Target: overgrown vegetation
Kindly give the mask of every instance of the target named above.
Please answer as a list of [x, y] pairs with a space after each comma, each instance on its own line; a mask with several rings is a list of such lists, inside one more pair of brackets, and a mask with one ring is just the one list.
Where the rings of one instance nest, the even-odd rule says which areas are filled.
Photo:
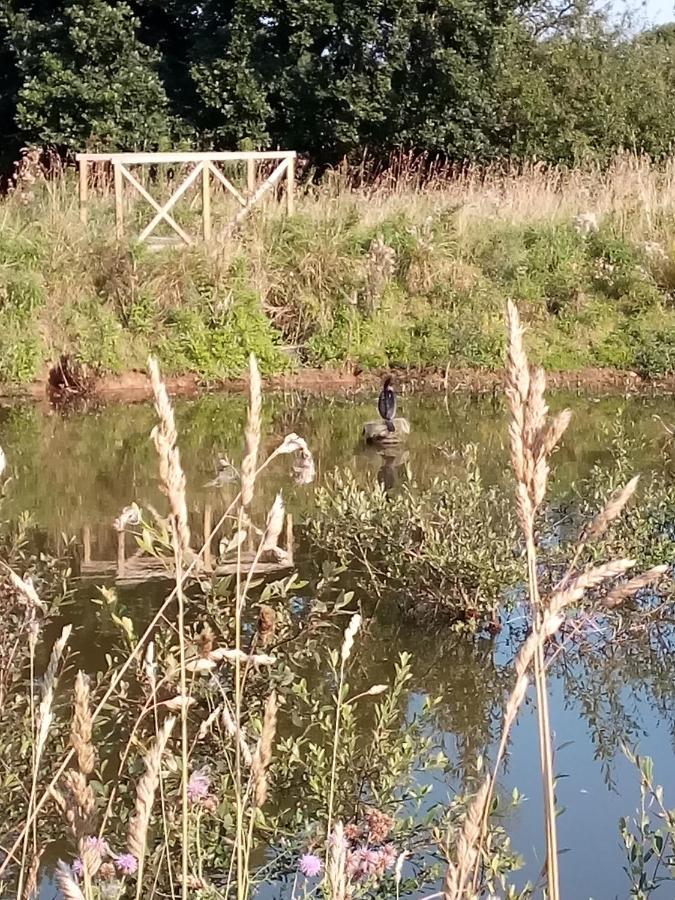
[[316, 492], [316, 508], [309, 519], [308, 534], [311, 544], [343, 564], [362, 592], [401, 605], [403, 612], [420, 620], [439, 616], [460, 630], [474, 631], [497, 625], [498, 611], [505, 601], [505, 591], [519, 579], [518, 546], [508, 497], [502, 489], [483, 485], [472, 448], [468, 446], [456, 476], [435, 481], [425, 490], [406, 484], [393, 496], [378, 487], [361, 487], [351, 471], [337, 472]]
[[[365, 189], [350, 187], [348, 175], [333, 174], [317, 187], [305, 187], [293, 218], [284, 218], [275, 203], [263, 208], [237, 235], [225, 235], [215, 245], [157, 249], [112, 241], [112, 204], [108, 195], [92, 197], [89, 226], [79, 223], [69, 178], [26, 186], [5, 201], [0, 254], [0, 379], [12, 383], [29, 381], [63, 354], [106, 373], [141, 367], [148, 350], [156, 353], [169, 373], [192, 372], [209, 381], [243, 373], [248, 352], [256, 352], [264, 372], [277, 372], [291, 366], [430, 367], [501, 368], [501, 312], [504, 296], [519, 296], [532, 357], [551, 369], [576, 370], [589, 366], [614, 367], [652, 378], [675, 372], [675, 247], [670, 239], [675, 218], [672, 162], [661, 169], [635, 157], [622, 157], [604, 174], [594, 170], [469, 171], [457, 179], [440, 176], [432, 186], [421, 186], [414, 170], [401, 172], [393, 187], [384, 179]], [[199, 230], [199, 199], [178, 211], [179, 222], [195, 235]], [[129, 236], [148, 210], [129, 198]], [[161, 173], [152, 189], [160, 194], [169, 190]], [[214, 199], [214, 217], [226, 214], [224, 200]]]
[[[340, 590], [328, 569], [311, 589], [294, 576], [262, 585], [242, 566], [233, 580], [212, 576], [200, 561], [204, 550], [193, 551], [172, 408], [154, 360], [150, 365], [159, 423], [153, 433], [170, 515], [133, 516], [139, 543], [150, 555], [163, 556], [173, 588], [144, 622], [112, 590], [102, 589], [95, 598], [98, 628], [118, 632], [108, 654], [89, 675], [81, 668], [85, 655], [67, 615], [53, 622], [60, 608], [43, 584], [7, 569], [2, 596], [13, 629], [4, 629], [1, 643], [0, 745], [13, 761], [3, 781], [1, 842], [9, 850], [0, 863], [0, 886], [18, 896], [36, 897], [42, 872], [50, 871], [65, 898], [150, 897], [155, 891], [206, 898], [220, 896], [251, 897], [259, 884], [287, 885], [294, 899], [317, 893], [341, 899], [403, 896], [437, 880], [465, 813], [466, 795], [454, 792], [446, 807], [426, 808], [427, 788], [415, 779], [427, 769], [452, 781], [458, 773], [429, 728], [440, 701], [430, 696], [418, 712], [405, 708], [413, 664], [407, 652], [394, 659], [390, 683], [363, 682], [356, 666], [363, 622], [353, 595]], [[277, 551], [285, 515], [279, 494], [262, 529], [257, 531], [248, 518], [258, 481], [270, 460], [258, 457], [262, 437], [260, 377], [253, 359], [241, 491], [213, 528], [240, 547], [249, 532], [259, 538], [254, 560]], [[500, 822], [494, 821], [486, 848], [485, 888], [494, 891], [520, 863]], [[39, 574], [46, 564], [9, 546], [6, 557], [14, 566]], [[297, 435], [288, 435], [271, 456], [293, 453], [303, 444]], [[55, 840], [60, 860], [45, 864], [43, 853]], [[309, 685], [305, 673], [320, 665], [321, 685]], [[184, 578], [199, 572], [197, 586], [184, 592]], [[43, 659], [43, 640], [52, 651]], [[54, 564], [57, 585], [61, 565]]]

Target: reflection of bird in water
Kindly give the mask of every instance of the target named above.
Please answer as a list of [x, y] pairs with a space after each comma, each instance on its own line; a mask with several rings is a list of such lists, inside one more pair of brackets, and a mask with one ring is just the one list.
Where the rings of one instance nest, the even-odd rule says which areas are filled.
[[380, 452], [382, 464], [377, 473], [377, 481], [385, 493], [389, 493], [396, 485], [397, 477], [396, 469], [407, 464], [409, 457], [409, 452], [406, 450], [402, 452]]
[[396, 483], [396, 471], [391, 459], [384, 458], [383, 463], [377, 473], [377, 480], [382, 489], [386, 493], [392, 490]]
[[218, 461], [218, 469], [216, 478], [205, 484], [205, 487], [222, 487], [226, 484], [236, 482], [239, 478], [239, 474], [234, 466], [230, 462], [227, 457], [220, 457]]
[[396, 414], [396, 396], [391, 384], [392, 380], [392, 376], [387, 376], [384, 381], [383, 387], [378, 399], [378, 410], [381, 416], [385, 421], [388, 431], [393, 433], [395, 430], [393, 420]]

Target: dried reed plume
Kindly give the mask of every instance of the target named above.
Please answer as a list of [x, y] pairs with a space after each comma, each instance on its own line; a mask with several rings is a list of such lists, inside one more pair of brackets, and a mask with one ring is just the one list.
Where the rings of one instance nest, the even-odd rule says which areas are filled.
[[38, 723], [36, 745], [36, 765], [38, 763], [46, 742], [48, 733], [53, 717], [52, 708], [59, 664], [72, 630], [72, 625], [67, 625], [62, 629], [62, 633], [53, 646], [48, 665], [42, 683], [42, 698], [38, 710]]
[[362, 617], [359, 613], [353, 615], [347, 628], [345, 631], [341, 652], [341, 660], [343, 665], [346, 662], [350, 655], [353, 647], [355, 637], [362, 623]]
[[135, 856], [138, 862], [138, 885], [142, 880], [142, 871], [145, 854], [147, 835], [152, 809], [159, 781], [161, 762], [168, 741], [176, 721], [174, 717], [168, 717], [164, 722], [158, 734], [152, 747], [145, 756], [145, 771], [137, 786], [135, 810], [130, 822], [127, 843], [129, 852]]
[[79, 770], [85, 775], [90, 776], [94, 770], [95, 760], [95, 753], [92, 741], [92, 718], [90, 706], [90, 696], [89, 679], [82, 671], [78, 671], [75, 682], [74, 691], [75, 702], [73, 718], [71, 728], [71, 744], [76, 752]]
[[[193, 565], [202, 559], [191, 552], [186, 493], [186, 480], [180, 461], [180, 454], [176, 445], [177, 434], [172, 407], [156, 361], [150, 356], [148, 364], [159, 422], [152, 432], [159, 459], [160, 475], [172, 509], [172, 541], [174, 556], [176, 585], [175, 589], [178, 602], [177, 624], [179, 645], [180, 685], [181, 696], [187, 700], [181, 709], [181, 786], [182, 820], [181, 876], [183, 897], [187, 897], [188, 857], [188, 751], [187, 708], [189, 699], [187, 693], [185, 626], [185, 600], [183, 590], [183, 561], [188, 560]], [[142, 860], [139, 856], [139, 892], [141, 883], [140, 872]], [[157, 778], [159, 774], [159, 759], [157, 765]]]
[[25, 889], [23, 893], [22, 900], [37, 900], [38, 892], [38, 878], [42, 856], [44, 851], [42, 849], [34, 854], [31, 863], [28, 873]]
[[[619, 576], [634, 564], [632, 560], [617, 560], [611, 563], [595, 567], [575, 578], [566, 588], [562, 587], [563, 581], [553, 592], [544, 610], [540, 629], [532, 630], [518, 652], [514, 665], [516, 679], [505, 708], [500, 744], [492, 774], [487, 776], [469, 806], [456, 848], [457, 861], [449, 863], [444, 886], [444, 900], [459, 900], [463, 895], [468, 875], [480, 865], [479, 853], [480, 843], [494, 790], [498, 771], [507, 743], [508, 735], [526, 695], [529, 684], [528, 670], [534, 661], [537, 648], [549, 637], [556, 633], [563, 621], [562, 611], [567, 606], [580, 599], [584, 591], [600, 584], [607, 579]], [[477, 834], [475, 826], [477, 817], [481, 825]]]
[[581, 540], [585, 542], [601, 537], [610, 525], [620, 514], [636, 490], [640, 476], [638, 475], [633, 478], [622, 488], [616, 491], [610, 498], [605, 506], [594, 518], [583, 532]]
[[[554, 447], [553, 438], [561, 437], [570, 419], [567, 410], [551, 423], [547, 421], [548, 408], [545, 401], [545, 374], [542, 368], [530, 369], [523, 344], [523, 330], [516, 306], [509, 300], [506, 311], [508, 345], [506, 379], [506, 393], [511, 413], [509, 428], [512, 464], [516, 480], [516, 513], [526, 544], [529, 594], [534, 634], [541, 632], [543, 615], [537, 577], [534, 529], [536, 513], [544, 498], [548, 479], [548, 458]], [[552, 741], [542, 640], [535, 640], [534, 662], [541, 764], [544, 791], [547, 859], [546, 869], [549, 900], [559, 900], [559, 886]]]
[[266, 701], [262, 733], [255, 750], [251, 765], [251, 775], [253, 786], [255, 807], [259, 809], [263, 806], [266, 800], [268, 787], [267, 772], [272, 756], [272, 746], [276, 732], [277, 714], [277, 695], [273, 692]]
[[153, 428], [151, 433], [159, 458], [160, 477], [163, 484], [163, 488], [170, 501], [174, 524], [180, 548], [184, 556], [190, 556], [190, 535], [186, 497], [186, 480], [180, 461], [180, 454], [176, 445], [177, 435], [173, 410], [166, 388], [161, 378], [158, 362], [152, 357], [148, 358], [148, 366], [159, 424]]
[[197, 739], [199, 741], [204, 740], [209, 733], [210, 733], [213, 726], [221, 715], [223, 709], [222, 705], [217, 705], [206, 719], [201, 722], [198, 732]]
[[252, 762], [252, 753], [246, 741], [242, 727], [237, 727], [226, 700], [223, 706], [222, 713], [222, 723], [227, 733], [238, 745], [241, 756], [247, 766], [251, 766]]
[[85, 900], [84, 895], [74, 878], [69, 867], [63, 862], [59, 860], [56, 867], [56, 882], [65, 900]]
[[255, 355], [251, 354], [249, 358], [249, 402], [247, 423], [245, 431], [245, 453], [242, 461], [241, 472], [241, 502], [244, 507], [248, 507], [252, 501], [256, 476], [258, 454], [260, 445], [262, 397], [260, 373]]
[[65, 798], [65, 816], [72, 829], [74, 834], [78, 839], [82, 839], [93, 830], [93, 820], [95, 809], [95, 798], [85, 775], [77, 769], [70, 769], [64, 777], [67, 793]]
[[660, 565], [652, 568], [644, 573], [629, 580], [610, 591], [603, 601], [603, 605], [607, 608], [614, 608], [633, 596], [640, 590], [653, 584], [659, 580], [667, 572], [669, 567], [666, 565]]
[[[92, 718], [90, 706], [89, 681], [82, 671], [78, 671], [74, 689], [75, 699], [73, 717], [71, 725], [71, 745], [75, 751], [78, 767], [66, 773], [65, 780], [68, 789], [67, 793], [65, 814], [76, 838], [82, 843], [85, 837], [93, 831], [93, 822], [95, 807], [95, 798], [88, 779], [95, 769], [95, 751], [92, 742]], [[92, 869], [96, 867], [95, 861], [91, 859]], [[84, 863], [86, 854], [82, 854]]]
[[325, 881], [328, 888], [328, 896], [333, 900], [348, 900], [348, 880], [346, 870], [346, 862], [347, 844], [344, 834], [344, 828], [342, 822], [337, 822], [333, 831], [328, 840], [329, 851], [327, 860]]
[[332, 754], [331, 774], [327, 818], [327, 836], [331, 834], [337, 770], [337, 758], [342, 709], [344, 702], [343, 692], [346, 663], [350, 657], [356, 635], [362, 625], [362, 617], [358, 613], [353, 615], [345, 631], [341, 651], [341, 659], [339, 675], [335, 698], [336, 707]]
[[4, 563], [2, 563], [3, 568], [5, 569], [13, 586], [28, 603], [30, 605], [38, 609], [43, 613], [47, 613], [47, 606], [41, 599], [37, 593], [31, 579], [28, 575], [23, 579], [8, 566]]
[[462, 830], [457, 841], [457, 866], [449, 860], [446, 874], [444, 888], [444, 897], [461, 897], [461, 892], [469, 873], [473, 870], [477, 860], [479, 839], [483, 817], [483, 812], [486, 802], [490, 785], [490, 779], [486, 778], [471, 804], [465, 816]]

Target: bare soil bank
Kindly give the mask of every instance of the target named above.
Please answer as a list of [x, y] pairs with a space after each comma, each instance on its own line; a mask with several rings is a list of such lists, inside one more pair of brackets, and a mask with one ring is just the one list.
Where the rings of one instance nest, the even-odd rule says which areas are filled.
[[[675, 394], [675, 375], [654, 379], [645, 379], [633, 372], [600, 368], [588, 368], [571, 372], [547, 372], [547, 379], [550, 387], [590, 393]], [[269, 377], [265, 381], [267, 389], [281, 391], [298, 391], [314, 394], [355, 394], [375, 389], [383, 379], [384, 371], [304, 369], [296, 373]], [[393, 372], [397, 385], [407, 391], [426, 390], [449, 392], [489, 393], [500, 389], [503, 383], [503, 372], [471, 369], [427, 370], [401, 370]], [[103, 376], [97, 380], [88, 399], [129, 403], [145, 401], [151, 397], [150, 383], [144, 371], [130, 371], [121, 375]], [[192, 375], [166, 377], [168, 391], [175, 396], [192, 396], [209, 391], [240, 392], [246, 390], [247, 380], [243, 378], [207, 383]], [[25, 387], [0, 386], [0, 397], [4, 400], [24, 400], [43, 401], [49, 399], [48, 379], [34, 381]]]

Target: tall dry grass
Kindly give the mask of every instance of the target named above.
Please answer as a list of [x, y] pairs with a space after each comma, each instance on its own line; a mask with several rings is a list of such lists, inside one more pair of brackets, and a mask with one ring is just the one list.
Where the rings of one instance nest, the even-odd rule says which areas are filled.
[[[425, 210], [446, 208], [458, 212], [460, 222], [496, 218], [510, 223], [568, 219], [591, 210], [599, 216], [612, 215], [642, 235], [653, 230], [664, 215], [671, 216], [675, 208], [675, 157], [658, 164], [645, 157], [625, 152], [616, 156], [610, 164], [602, 167], [592, 164], [574, 168], [538, 163], [453, 166], [421, 162], [409, 154], [382, 172], [367, 172], [358, 166], [340, 167], [328, 172], [319, 183], [299, 183], [296, 207], [298, 214], [322, 219], [338, 217], [342, 208], [356, 214], [367, 225], [400, 212], [424, 216]], [[33, 187], [27, 200], [16, 193], [0, 203], [0, 221], [8, 230], [35, 217], [45, 218], [57, 246], [87, 241], [90, 235], [112, 227], [113, 195], [104, 182], [102, 190], [91, 187], [89, 224], [81, 224], [73, 175], [67, 175]], [[264, 221], [285, 215], [284, 206], [271, 198], [263, 204], [252, 219], [253, 231], [247, 230], [247, 242]], [[147, 209], [147, 203], [127, 184], [125, 201], [133, 211]], [[214, 191], [213, 210], [229, 201], [227, 195]], [[150, 188], [163, 197], [164, 191], [160, 167], [160, 181]], [[224, 234], [223, 239], [230, 247], [238, 242], [236, 235]], [[191, 217], [198, 223], [199, 207], [189, 203]], [[200, 189], [193, 188], [195, 201]]]
[[[350, 210], [367, 226], [399, 214], [422, 220], [427, 215], [445, 210], [455, 212], [459, 232], [484, 220], [496, 220], [512, 224], [569, 221], [581, 213], [592, 212], [599, 218], [611, 215], [627, 237], [636, 239], [667, 238], [666, 226], [675, 212], [675, 158], [658, 165], [645, 157], [623, 152], [604, 168], [593, 165], [575, 168], [533, 163], [520, 165], [468, 166], [458, 169], [452, 166], [437, 166], [430, 169], [417, 165], [414, 159], [403, 159], [400, 164], [372, 178], [359, 177], [358, 169], [338, 169], [319, 186], [312, 186], [299, 196], [298, 211], [322, 220], [335, 216], [340, 209]], [[327, 196], [333, 201], [326, 205]]]

